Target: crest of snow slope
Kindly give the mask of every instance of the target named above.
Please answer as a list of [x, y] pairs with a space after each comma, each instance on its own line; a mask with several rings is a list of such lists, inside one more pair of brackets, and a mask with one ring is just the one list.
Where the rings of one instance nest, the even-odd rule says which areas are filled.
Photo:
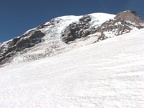
[[[28, 49], [25, 54], [19, 54], [15, 57], [14, 58], [12, 62], [15, 63], [20, 62], [27, 61], [40, 58], [47, 56], [55, 55], [56, 54], [70, 50], [77, 46], [81, 46], [81, 44], [77, 44], [77, 43], [72, 45], [68, 45], [62, 42], [60, 36], [61, 38], [62, 33], [66, 27], [70, 24], [74, 22], [78, 22], [80, 18], [84, 17], [82, 15], [78, 16], [68, 15], [70, 16], [66, 16], [58, 17], [53, 19], [49, 22], [48, 22], [43, 25], [50, 25], [43, 28], [39, 29], [40, 30], [47, 35], [42, 39], [45, 40], [41, 43], [33, 47]], [[90, 15], [92, 19], [90, 23], [91, 27], [95, 27], [99, 26], [104, 22], [107, 20], [114, 18], [115, 15], [111, 14], [103, 13], [94, 13], [90, 14], [87, 15]], [[85, 42], [85, 44], [90, 43], [88, 44], [93, 43], [91, 40], [88, 40], [88, 42]], [[36, 29], [38, 28], [33, 28]]]
[[112, 14], [102, 13], [91, 13], [93, 14], [88, 14], [92, 17], [91, 26], [97, 27], [98, 26], [99, 26], [106, 21], [110, 19], [112, 19], [116, 16]]
[[39, 60], [37, 61], [27, 62], [15, 65], [11, 65], [1, 68], [0, 69], [0, 108], [144, 108], [144, 70], [144, 33], [144, 29], [136, 32], [132, 32], [119, 37], [112, 38], [107, 40], [80, 48], [72, 51], [48, 58]]

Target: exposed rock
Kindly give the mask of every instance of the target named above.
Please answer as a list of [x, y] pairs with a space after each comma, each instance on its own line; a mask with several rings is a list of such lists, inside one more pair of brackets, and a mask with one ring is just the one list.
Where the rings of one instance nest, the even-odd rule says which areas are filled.
[[69, 43], [67, 42], [72, 41], [76, 39], [77, 38], [79, 38], [84, 37], [90, 34], [89, 28], [90, 26], [89, 22], [91, 21], [91, 17], [87, 15], [83, 16], [82, 18], [80, 18], [78, 23], [73, 23], [68, 26], [65, 30], [62, 36], [62, 40], [66, 43]]
[[60, 19], [53, 19], [49, 21], [49, 22], [38, 26], [37, 29], [42, 29], [52, 25], [54, 25], [58, 23], [59, 23]]
[[2, 45], [0, 48], [0, 64], [2, 64], [9, 61], [10, 60], [12, 56], [14, 56], [17, 52], [22, 51], [27, 48], [34, 46], [36, 44], [40, 43], [42, 38], [43, 38], [45, 34], [38, 30], [31, 30], [33, 31], [29, 31], [27, 34], [20, 36], [22, 37], [15, 38], [10, 41], [6, 44]]
[[31, 47], [35, 45], [36, 44], [40, 43], [41, 41], [41, 39], [45, 34], [40, 31], [36, 31], [32, 30], [34, 31], [30, 31], [30, 36], [29, 36], [25, 38], [21, 38], [16, 44], [16, 50], [19, 51], [23, 50], [23, 49]]
[[83, 17], [79, 19], [80, 23], [89, 23], [91, 21], [91, 17], [87, 15], [84, 15]]
[[73, 23], [68, 26], [65, 30], [62, 36], [62, 40], [66, 43], [67, 43], [74, 40], [78, 38], [85, 37], [92, 34], [96, 34], [97, 35], [94, 35], [98, 37], [96, 41], [103, 40], [107, 38], [109, 38], [113, 36], [114, 35], [116, 36], [124, 34], [129, 32], [134, 28], [140, 29], [144, 27], [144, 26], [140, 25], [144, 22], [138, 15], [135, 11], [129, 11], [129, 10], [117, 14], [114, 18], [115, 19], [110, 19], [110, 20], [105, 22], [100, 26], [93, 28], [91, 28], [89, 23], [91, 20], [90, 16], [84, 16], [80, 19], [78, 23]]
[[138, 25], [141, 25], [141, 23], [144, 23], [144, 20], [134, 11], [127, 10], [127, 11], [122, 12], [118, 13], [114, 19], [122, 19], [126, 21], [130, 21]]
[[135, 26], [131, 24], [124, 21], [125, 20], [119, 19], [115, 19], [117, 20], [110, 20], [105, 22], [98, 28], [96, 32], [102, 32], [103, 35], [105, 31], [106, 32], [111, 32], [115, 35], [119, 35], [123, 34], [127, 32], [130, 32], [131, 29], [130, 26]]
[[[101, 26], [96, 29], [94, 33], [97, 32], [101, 32], [101, 36], [99, 36], [98, 40], [102, 40], [110, 37], [113, 35], [112, 34], [116, 36], [124, 34], [129, 32], [134, 28], [135, 28], [139, 29], [144, 28], [144, 26], [143, 26], [139, 24], [143, 23], [143, 20], [139, 17], [135, 11], [126, 11], [122, 12], [116, 15], [117, 16], [113, 18], [115, 19], [112, 19], [103, 23]], [[108, 33], [111, 34], [111, 36], [108, 36]]]

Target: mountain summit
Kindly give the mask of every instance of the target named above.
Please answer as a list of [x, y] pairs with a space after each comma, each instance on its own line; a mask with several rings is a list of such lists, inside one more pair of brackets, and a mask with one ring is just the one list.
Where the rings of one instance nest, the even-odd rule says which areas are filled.
[[16, 63], [28, 61], [32, 60], [36, 60], [42, 58], [59, 54], [73, 49], [79, 47], [94, 43], [105, 39], [128, 33], [133, 30], [137, 30], [143, 28], [143, 23], [144, 21], [133, 11], [128, 11], [121, 12], [116, 15], [109, 14], [105, 13], [96, 13], [79, 16], [72, 16], [74, 15], [58, 17], [51, 20], [37, 27], [27, 31], [23, 35], [2, 43], [1, 45], [0, 43], [0, 66], [5, 65], [11, 63]]
[[140, 25], [144, 23], [144, 21], [137, 13], [137, 12], [129, 10], [123, 12], [121, 12], [116, 15], [114, 19], [122, 19], [126, 21], [130, 21], [138, 25]]
[[[103, 13], [95, 13], [81, 16], [64, 16], [55, 18], [37, 27], [27, 31], [22, 35], [1, 44], [0, 45], [0, 61], [1, 65], [0, 72], [0, 108], [144, 108], [144, 29], [142, 25], [136, 24], [135, 20], [129, 20], [122, 15], [115, 15]], [[133, 13], [129, 13], [133, 16], [137, 18]]]

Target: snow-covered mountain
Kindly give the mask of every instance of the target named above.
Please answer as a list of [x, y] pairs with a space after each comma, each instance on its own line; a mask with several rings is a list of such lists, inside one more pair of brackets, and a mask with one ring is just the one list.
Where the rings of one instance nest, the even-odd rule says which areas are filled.
[[0, 62], [1, 66], [0, 71], [0, 108], [144, 108], [144, 36], [144, 21], [133, 11], [124, 11], [115, 15], [103, 13], [95, 13], [82, 16], [64, 16], [52, 19], [44, 24], [27, 31], [23, 35], [2, 43], [0, 45]]
[[64, 16], [55, 18], [46, 23], [41, 25], [26, 32], [21, 36], [15, 38], [1, 44], [0, 45], [0, 66], [5, 65], [11, 63], [17, 63], [26, 61], [35, 60], [49, 56], [51, 56], [66, 52], [75, 48], [83, 46], [90, 44], [109, 38], [124, 34], [129, 32], [132, 30], [136, 30], [140, 29], [144, 27], [143, 25], [144, 21], [136, 14], [136, 12], [127, 10], [129, 11], [127, 11], [121, 12], [116, 15], [109, 14], [103, 13], [95, 13], [86, 15], [78, 16]]
[[89, 45], [61, 54], [48, 58], [16, 64], [11, 65], [0, 68], [0, 108], [144, 108], [144, 29], [140, 29], [142, 30], [133, 31], [124, 35], [105, 40], [100, 42]]

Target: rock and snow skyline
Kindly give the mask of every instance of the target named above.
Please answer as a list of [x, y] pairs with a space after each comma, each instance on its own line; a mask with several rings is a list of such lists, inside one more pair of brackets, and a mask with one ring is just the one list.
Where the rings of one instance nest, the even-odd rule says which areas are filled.
[[0, 65], [1, 63], [0, 72], [0, 108], [143, 108], [144, 106], [144, 44], [144, 34], [143, 21], [132, 11], [124, 11], [124, 12], [114, 15], [103, 13], [95, 13], [82, 16], [65, 16], [56, 18], [46, 23], [28, 31], [21, 36], [10, 40], [0, 44]]
[[90, 44], [113, 37], [128, 33], [133, 30], [137, 30], [142, 28], [144, 27], [143, 23], [144, 21], [139, 17], [135, 11], [132, 11], [128, 10], [119, 13], [116, 15], [104, 13], [95, 13], [79, 16], [64, 16], [55, 18], [46, 23], [34, 28], [27, 31], [23, 34], [20, 36], [3, 43], [0, 46], [0, 63], [1, 65], [9, 63], [16, 63], [23, 62], [31, 60], [35, 60], [49, 56], [51, 56], [64, 52], [68, 51], [77, 47], [84, 46]]

